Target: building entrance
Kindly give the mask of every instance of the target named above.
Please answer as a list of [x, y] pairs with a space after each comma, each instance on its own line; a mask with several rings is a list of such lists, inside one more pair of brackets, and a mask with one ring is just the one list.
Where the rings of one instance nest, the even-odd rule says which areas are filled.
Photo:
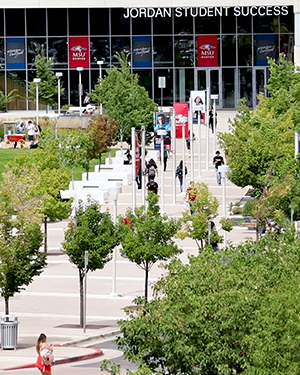
[[254, 67], [253, 70], [253, 100], [253, 107], [256, 107], [258, 104], [258, 99], [257, 97], [259, 93], [264, 93], [265, 96], [268, 96], [268, 92], [265, 88], [266, 83], [267, 84], [269, 76], [269, 71], [268, 67]]
[[214, 68], [209, 67], [205, 68], [197, 69], [196, 72], [197, 76], [195, 80], [197, 86], [194, 90], [206, 90], [208, 86], [210, 89], [210, 94], [215, 94], [219, 95], [219, 99], [216, 102], [216, 107], [217, 109], [222, 108], [221, 81], [221, 69], [219, 68]]

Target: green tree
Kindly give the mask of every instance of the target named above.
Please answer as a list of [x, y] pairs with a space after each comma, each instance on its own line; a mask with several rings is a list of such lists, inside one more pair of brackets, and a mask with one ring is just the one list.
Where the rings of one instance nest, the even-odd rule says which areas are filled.
[[[196, 183], [194, 186], [196, 198], [192, 203], [191, 201], [192, 207], [184, 212], [181, 221], [182, 226], [176, 235], [181, 239], [188, 237], [192, 238], [196, 243], [199, 249], [203, 248], [208, 242], [208, 227], [209, 221], [213, 220], [218, 214], [219, 203], [217, 198], [212, 195], [205, 183]], [[212, 231], [211, 242], [220, 242], [221, 238], [216, 231]]]
[[139, 85], [139, 78], [138, 74], [132, 74], [128, 66], [128, 55], [122, 54], [116, 56], [121, 66], [120, 70], [116, 67], [107, 71], [107, 76], [100, 82], [95, 87], [91, 94], [91, 98], [98, 103], [102, 103], [104, 113], [111, 117], [117, 122], [119, 133], [119, 139], [130, 143], [131, 137], [131, 128], [134, 127], [138, 132], [144, 124], [149, 137], [149, 132], [153, 131], [153, 112], [157, 112], [157, 105], [149, 97], [148, 93], [145, 88]]
[[18, 97], [18, 94], [16, 94], [17, 90], [18, 89], [12, 89], [6, 96], [0, 89], [0, 111], [5, 112], [7, 111], [7, 104], [14, 100], [17, 95]]
[[[39, 101], [44, 104], [52, 106], [56, 106], [58, 97], [58, 81], [54, 71], [53, 70], [53, 62], [46, 57], [44, 49], [42, 49], [39, 54], [36, 55], [35, 60], [36, 76], [42, 80], [39, 84]], [[36, 83], [30, 81], [29, 86], [29, 99], [35, 102], [36, 98]], [[60, 92], [62, 96], [64, 93], [64, 89], [61, 82]]]
[[44, 254], [39, 251], [42, 241], [42, 235], [40, 227], [42, 199], [36, 192], [39, 178], [37, 170], [34, 166], [27, 166], [17, 175], [11, 171], [3, 173], [3, 182], [0, 189], [1, 200], [0, 203], [0, 290], [5, 302], [5, 314], [9, 314], [9, 298], [14, 296], [14, 294], [19, 292], [32, 282], [34, 277], [41, 273], [46, 264]]
[[127, 225], [121, 224], [121, 242], [124, 253], [130, 261], [136, 263], [138, 267], [145, 271], [145, 299], [147, 302], [148, 294], [148, 279], [151, 268], [156, 262], [170, 259], [182, 252], [177, 246], [172, 239], [179, 227], [179, 223], [173, 220], [159, 214], [158, 196], [150, 191], [147, 199], [148, 203], [147, 209], [143, 207], [136, 209], [134, 213], [130, 210], [127, 212], [126, 216], [131, 224]]
[[92, 153], [95, 158], [98, 158], [99, 162], [99, 170], [100, 172], [101, 158], [101, 154], [106, 151], [112, 146], [116, 144], [115, 139], [116, 138], [117, 126], [114, 120], [113, 120], [107, 116], [101, 115], [97, 115], [92, 117], [93, 118], [89, 121], [88, 132], [91, 136], [91, 140], [93, 143], [93, 149]]
[[155, 299], [144, 306], [140, 304], [139, 309], [130, 313], [129, 319], [120, 321], [121, 335], [117, 340], [119, 348], [124, 351], [125, 357], [139, 366], [147, 366], [153, 373], [214, 375], [245, 374], [281, 375], [295, 374], [300, 371], [300, 356], [297, 348], [299, 344], [299, 331], [300, 293], [298, 288], [300, 275], [299, 240], [294, 239], [294, 233], [288, 233], [275, 241], [271, 236], [266, 236], [256, 243], [251, 242], [213, 254], [208, 248], [204, 250], [196, 257], [191, 257], [189, 264], [183, 264], [178, 261], [171, 262], [167, 267], [168, 274], [155, 285]]
[[98, 269], [102, 269], [109, 260], [114, 247], [119, 244], [119, 238], [117, 228], [113, 223], [108, 212], [101, 212], [97, 203], [89, 202], [85, 208], [82, 203], [76, 208], [74, 217], [68, 225], [65, 235], [65, 240], [62, 245], [65, 253], [68, 255], [70, 262], [74, 264], [78, 268], [79, 276], [80, 306], [80, 326], [83, 327], [83, 282], [85, 275], [85, 251], [88, 251], [89, 257], [86, 272]]

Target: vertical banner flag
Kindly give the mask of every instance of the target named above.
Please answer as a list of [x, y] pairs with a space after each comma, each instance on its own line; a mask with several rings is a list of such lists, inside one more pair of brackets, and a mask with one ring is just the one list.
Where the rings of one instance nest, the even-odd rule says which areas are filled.
[[140, 158], [140, 146], [137, 133], [135, 133], [135, 153], [136, 169], [136, 176], [140, 175], [139, 174], [140, 164], [141, 163]]
[[152, 67], [152, 56], [151, 37], [149, 36], [138, 37], [140, 36], [136, 37], [132, 37], [132, 52], [133, 64], [133, 68], [140, 67]]
[[154, 113], [154, 149], [159, 150], [161, 149], [161, 136], [157, 134], [157, 130], [166, 130], [167, 132], [166, 136], [164, 136], [164, 149], [169, 150], [171, 149], [171, 129], [170, 116], [170, 112], [162, 112], [158, 113]]
[[197, 36], [197, 40], [198, 60], [198, 67], [209, 67], [218, 66], [218, 36], [216, 35], [200, 35], [202, 36]]
[[176, 136], [176, 138], [182, 138], [182, 129], [186, 129], [184, 134], [187, 139], [188, 137], [188, 103], [182, 102], [175, 102], [174, 104], [173, 102], [173, 107], [175, 110]]
[[6, 68], [9, 69], [26, 69], [25, 47], [25, 38], [6, 38]]
[[89, 68], [90, 62], [89, 42], [89, 38], [87, 37], [69, 37], [69, 67], [72, 68], [82, 67], [85, 68]]
[[267, 66], [268, 64], [267, 57], [274, 58], [274, 59], [278, 57], [277, 55], [276, 57], [277, 48], [276, 35], [257, 35], [255, 36], [256, 46], [256, 66]]
[[198, 123], [198, 112], [200, 112], [200, 117], [202, 125], [204, 122], [205, 124], [206, 103], [206, 94], [205, 90], [201, 90], [199, 91], [191, 91], [190, 95], [192, 99], [192, 103], [193, 109], [192, 107], [193, 115], [193, 123]]

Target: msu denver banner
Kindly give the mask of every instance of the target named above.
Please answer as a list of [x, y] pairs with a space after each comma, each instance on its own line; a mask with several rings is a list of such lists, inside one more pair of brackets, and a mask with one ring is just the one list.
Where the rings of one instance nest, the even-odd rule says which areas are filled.
[[85, 68], [89, 68], [90, 59], [89, 58], [90, 53], [89, 50], [89, 38], [87, 37], [69, 37], [69, 67], [72, 68], [82, 67]]
[[202, 35], [197, 37], [198, 60], [198, 67], [209, 67], [218, 66], [218, 36], [216, 35]]
[[25, 38], [6, 38], [6, 68], [9, 69], [25, 69], [26, 67], [25, 50]]
[[132, 40], [132, 50], [133, 66], [134, 68], [139, 67], [152, 67], [152, 56], [151, 37], [149, 36], [144, 36], [142, 37], [133, 37]]

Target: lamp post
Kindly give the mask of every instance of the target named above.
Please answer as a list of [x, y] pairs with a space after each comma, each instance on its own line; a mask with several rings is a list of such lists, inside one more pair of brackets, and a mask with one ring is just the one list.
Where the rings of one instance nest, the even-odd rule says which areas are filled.
[[39, 122], [39, 84], [41, 81], [41, 79], [39, 78], [34, 78], [34, 83], [36, 83], [36, 123], [38, 126]]
[[78, 90], [79, 102], [80, 112], [80, 116], [82, 116], [82, 100], [83, 90], [81, 80], [81, 72], [83, 71], [83, 67], [77, 67], [77, 70], [79, 74], [79, 81]]
[[[121, 186], [117, 186], [115, 187], [110, 187], [109, 189], [109, 193], [114, 195], [113, 196], [114, 207], [113, 216], [113, 221], [116, 226], [117, 222], [117, 206], [118, 194], [122, 192], [122, 188]], [[116, 246], [113, 250], [113, 268], [112, 287], [112, 292], [110, 295], [110, 296], [115, 297], [119, 295], [116, 292]]]
[[164, 214], [164, 138], [167, 134], [167, 130], [163, 129], [158, 129], [157, 132], [157, 136], [158, 134], [161, 138], [161, 214]]
[[211, 98], [213, 101], [213, 130], [214, 134], [213, 139], [213, 154], [215, 154], [216, 150], [216, 100], [220, 99], [218, 94], [213, 94], [212, 93]]
[[[102, 66], [104, 62], [102, 61], [104, 60], [100, 60], [98, 61], [97, 62], [97, 63], [99, 67], [99, 73], [100, 85], [102, 85]], [[100, 103], [100, 113], [102, 116], [103, 112], [102, 107], [102, 103]]]
[[83, 328], [84, 334], [86, 331], [86, 320], [87, 302], [87, 279], [88, 265], [89, 257], [89, 253], [86, 249], [85, 253], [84, 264], [84, 290], [83, 309]]
[[166, 86], [166, 77], [158, 77], [158, 87], [161, 88], [161, 112], [163, 111], [162, 106], [163, 108], [163, 90]]
[[[63, 73], [61, 72], [56, 72], [56, 76], [58, 80], [58, 117], [60, 117], [60, 105], [61, 107], [60, 100], [60, 78], [62, 77]], [[55, 128], [55, 138], [57, 138], [57, 123], [56, 121]]]
[[[220, 172], [221, 173], [223, 198], [222, 197], [223, 203], [223, 215], [226, 220], [227, 213], [226, 212], [226, 176], [230, 169], [228, 165], [222, 165], [218, 167], [218, 172]], [[224, 246], [226, 249], [227, 245], [227, 231], [224, 230]]]

